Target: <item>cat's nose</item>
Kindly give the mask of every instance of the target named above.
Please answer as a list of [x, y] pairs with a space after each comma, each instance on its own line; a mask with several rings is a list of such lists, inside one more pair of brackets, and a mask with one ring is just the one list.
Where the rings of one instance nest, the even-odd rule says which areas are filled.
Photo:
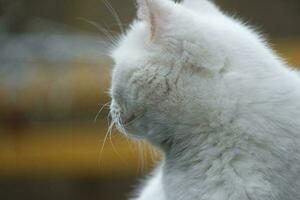
[[132, 112], [127, 112], [129, 111], [124, 112], [124, 110], [121, 110], [120, 106], [114, 101], [112, 101], [110, 108], [111, 115], [114, 120], [119, 122], [123, 125], [127, 125], [134, 121], [136, 119], [136, 115]]
[[110, 109], [111, 117], [114, 119], [118, 119], [120, 117], [121, 113], [120, 107], [114, 102], [116, 101], [112, 101], [111, 106], [110, 104]]

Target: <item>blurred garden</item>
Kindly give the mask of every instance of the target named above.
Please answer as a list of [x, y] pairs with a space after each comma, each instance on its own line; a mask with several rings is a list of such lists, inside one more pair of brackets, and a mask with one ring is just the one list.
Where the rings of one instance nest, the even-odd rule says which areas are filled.
[[[0, 199], [7, 200], [30, 199], [59, 200], [117, 200], [126, 199], [134, 187], [159, 158], [159, 154], [144, 143], [132, 142], [114, 130], [107, 134], [109, 121], [108, 114], [110, 75], [113, 63], [107, 55], [114, 39], [126, 28], [135, 15], [135, 6], [133, 0], [18, 0], [0, 0], [0, 161]], [[275, 50], [293, 67], [300, 67], [300, 1], [294, 0], [256, 0], [248, 1], [216, 0], [222, 8], [253, 25], [263, 32]]]

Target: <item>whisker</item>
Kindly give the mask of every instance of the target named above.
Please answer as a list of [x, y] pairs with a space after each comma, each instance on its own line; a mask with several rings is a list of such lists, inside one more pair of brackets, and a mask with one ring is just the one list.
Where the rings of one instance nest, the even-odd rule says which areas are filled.
[[103, 109], [109, 105], [110, 105], [110, 101], [102, 105], [98, 112], [97, 113], [94, 119], [94, 123], [96, 123], [98, 118], [103, 110]]
[[148, 156], [147, 158], [148, 154], [147, 153], [146, 144], [144, 140], [142, 143], [142, 152], [144, 159], [144, 164], [143, 168], [142, 173], [145, 173], [148, 169], [147, 163], [148, 159], [147, 160]]
[[109, 134], [114, 126], [115, 124], [113, 120], [110, 124], [110, 125], [106, 133], [103, 141], [102, 144], [99, 154], [99, 165], [101, 165], [101, 161], [105, 145], [107, 141]]
[[121, 130], [123, 134], [127, 137], [128, 137], [128, 136], [127, 132], [125, 128], [121, 122], [119, 116], [117, 120], [119, 120], [117, 122], [118, 126]]
[[114, 144], [112, 138], [112, 128], [109, 133], [109, 137], [110, 143], [113, 149], [113, 150], [123, 163], [123, 164], [127, 165], [128, 163], [123, 159], [121, 155], [117, 150], [117, 149]]
[[112, 6], [107, 0], [103, 0], [103, 1], [105, 5], [108, 9], [112, 15], [114, 19], [115, 19], [118, 26], [122, 34], [126, 33], [125, 32], [123, 26], [123, 25], [118, 14], [114, 8]]
[[139, 160], [138, 171], [139, 173], [143, 174], [144, 162], [144, 158], [142, 152], [142, 142], [140, 141], [137, 143], [138, 147], [138, 156]]
[[[115, 23], [110, 23], [112, 24], [107, 24], [105, 25], [109, 28], [114, 27], [119, 27], [119, 25]], [[129, 22], [125, 23], [122, 23], [122, 26], [125, 26], [129, 24]]]
[[93, 26], [102, 33], [103, 33], [106, 38], [114, 45], [116, 46], [117, 45], [117, 41], [114, 37], [111, 32], [110, 32], [106, 29], [101, 26], [95, 22], [89, 20], [81, 17], [79, 17], [76, 19], [83, 21], [88, 24], [92, 25]]
[[109, 127], [112, 120], [110, 119], [112, 119], [111, 112], [109, 111], [106, 118], [107, 120], [107, 126]]
[[146, 144], [147, 151], [150, 155], [151, 160], [153, 163], [157, 161], [159, 157], [159, 155], [158, 151], [148, 144]]

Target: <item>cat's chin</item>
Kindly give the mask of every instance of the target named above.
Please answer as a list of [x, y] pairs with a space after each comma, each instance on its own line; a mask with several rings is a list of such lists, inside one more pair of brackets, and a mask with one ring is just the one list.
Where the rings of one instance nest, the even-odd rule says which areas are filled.
[[172, 140], [173, 141], [171, 137], [169, 138], [162, 138], [158, 133], [156, 136], [152, 135], [154, 133], [147, 133], [140, 131], [136, 131], [131, 130], [131, 131], [123, 127], [124, 128], [118, 128], [118, 129], [125, 137], [129, 138], [134, 141], [141, 141], [143, 140], [149, 142], [154, 145], [158, 147], [163, 150], [168, 150], [172, 144]]
[[134, 130], [133, 128], [128, 127], [125, 125], [124, 125], [121, 127], [117, 126], [117, 128], [119, 131], [120, 132], [125, 136], [131, 139], [136, 140], [142, 140], [146, 139], [146, 135], [141, 133], [141, 131]]

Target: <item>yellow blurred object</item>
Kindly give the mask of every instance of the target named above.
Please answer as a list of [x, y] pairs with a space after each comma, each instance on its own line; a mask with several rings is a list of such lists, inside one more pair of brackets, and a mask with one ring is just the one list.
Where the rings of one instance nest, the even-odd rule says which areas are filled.
[[158, 154], [144, 144], [144, 151], [138, 149], [138, 145], [131, 142], [118, 134], [114, 134], [112, 138], [104, 136], [102, 133], [107, 132], [103, 126], [88, 124], [77, 124], [68, 126], [48, 126], [44, 125], [30, 128], [17, 135], [9, 133], [5, 134], [7, 136], [0, 136], [0, 177], [10, 176], [41, 177], [55, 176], [72, 177], [92, 177], [97, 176], [106, 177], [135, 176], [152, 166], [153, 162], [159, 158]]
[[300, 38], [287, 38], [283, 39], [277, 39], [274, 45], [273, 46], [282, 57], [293, 67], [300, 69]]

